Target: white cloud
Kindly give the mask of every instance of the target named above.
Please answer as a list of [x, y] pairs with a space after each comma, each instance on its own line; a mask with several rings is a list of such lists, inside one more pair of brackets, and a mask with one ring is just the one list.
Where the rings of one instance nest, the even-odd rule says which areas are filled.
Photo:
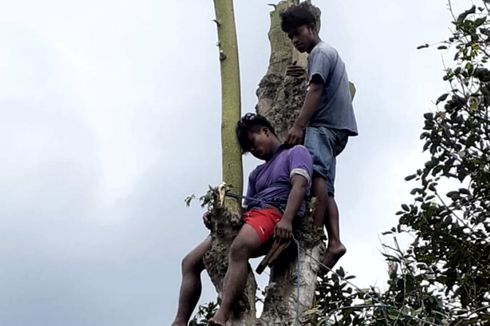
[[[0, 257], [5, 267], [0, 270], [0, 325], [152, 325], [169, 323], [175, 312], [180, 278], [180, 258], [206, 235], [200, 220], [201, 211], [196, 203], [190, 208], [184, 207], [183, 199], [190, 194], [202, 194], [209, 184], [220, 183], [221, 165], [219, 140], [220, 112], [219, 71], [213, 9], [211, 1], [89, 1], [25, 1], [0, 2], [0, 196]], [[423, 161], [419, 139], [422, 113], [432, 107], [431, 102], [445, 87], [440, 80], [442, 66], [439, 54], [429, 50], [416, 52], [415, 47], [422, 43], [436, 41], [446, 36], [449, 17], [444, 4], [419, 0], [405, 3], [381, 0], [367, 3], [349, 0], [335, 3], [318, 2], [324, 13], [322, 36], [338, 48], [358, 89], [355, 104], [361, 135], [351, 141], [339, 160], [337, 179], [337, 196], [341, 210], [342, 233], [349, 251], [341, 263], [349, 272], [357, 275], [360, 286], [385, 278], [384, 262], [379, 254], [378, 234], [396, 224], [394, 212], [408, 196], [409, 187], [401, 179]], [[261, 1], [237, 1], [235, 5], [239, 33], [243, 106], [243, 112], [253, 111], [255, 104], [255, 89], [268, 64], [267, 32], [270, 7]], [[208, 281], [203, 292], [203, 301], [212, 300], [215, 294]], [[249, 172], [258, 161], [245, 158], [245, 171]]]

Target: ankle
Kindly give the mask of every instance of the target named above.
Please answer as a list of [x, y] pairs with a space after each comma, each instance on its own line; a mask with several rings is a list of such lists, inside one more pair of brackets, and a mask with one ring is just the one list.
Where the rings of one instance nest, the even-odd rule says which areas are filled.
[[328, 243], [327, 247], [328, 249], [333, 248], [331, 249], [336, 249], [340, 247], [344, 247], [344, 246], [340, 240], [341, 239], [328, 239]]

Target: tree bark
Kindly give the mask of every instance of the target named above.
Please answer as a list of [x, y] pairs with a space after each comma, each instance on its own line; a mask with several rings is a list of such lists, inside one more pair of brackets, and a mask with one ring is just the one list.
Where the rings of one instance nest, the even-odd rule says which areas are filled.
[[[240, 118], [241, 108], [238, 50], [233, 5], [233, 0], [214, 0], [216, 19], [221, 77], [222, 109], [221, 137], [222, 147], [222, 167], [224, 184], [216, 189], [210, 191], [212, 209], [210, 219], [212, 221], [211, 232], [212, 243], [211, 248], [205, 255], [204, 262], [207, 271], [218, 293], [218, 302], [221, 297], [224, 277], [228, 266], [228, 255], [231, 244], [242, 224], [241, 215], [241, 202], [224, 196], [228, 187], [232, 187], [234, 193], [241, 195], [243, 190], [242, 156], [235, 134], [235, 127]], [[254, 325], [256, 317], [255, 304], [256, 283], [252, 271], [249, 265], [249, 275], [244, 293], [233, 309], [228, 325]]]
[[[281, 29], [280, 12], [289, 6], [298, 2], [297, 0], [287, 0], [279, 2], [270, 14], [271, 23], [268, 35], [271, 49], [268, 69], [265, 75], [260, 82], [257, 92], [258, 101], [256, 107], [256, 111], [260, 114], [265, 116], [273, 125], [280, 139], [284, 140], [288, 130], [299, 113], [306, 90], [306, 85], [305, 78], [298, 78], [285, 76], [286, 68], [293, 63], [306, 68], [306, 55], [302, 54], [295, 50], [290, 41]], [[287, 109], [280, 106], [286, 105]]]
[[[296, 221], [294, 234], [299, 247], [292, 243], [271, 270], [271, 275], [264, 302], [263, 312], [260, 318], [256, 318], [255, 302], [256, 298], [256, 281], [250, 266], [247, 284], [243, 295], [234, 307], [228, 326], [277, 325], [298, 325], [299, 318], [311, 305], [313, 301], [318, 266], [317, 261], [324, 250], [323, 229], [313, 226], [310, 210], [308, 215]], [[274, 126], [280, 138], [284, 138], [302, 106], [306, 90], [306, 76], [298, 77], [285, 76], [286, 68], [294, 62], [298, 65], [306, 67], [306, 56], [297, 52], [280, 28], [280, 19], [279, 12], [297, 1], [286, 0], [279, 3], [271, 13], [271, 27], [269, 33], [271, 52], [268, 71], [259, 84], [257, 112], [267, 117]], [[223, 177], [226, 183], [234, 186], [232, 191], [241, 194], [241, 158], [233, 128], [240, 117], [239, 104], [238, 57], [233, 54], [236, 50], [236, 39], [233, 18], [233, 6], [231, 0], [215, 0], [220, 51], [223, 104], [222, 138], [223, 148]], [[230, 245], [242, 225], [238, 201], [225, 197], [226, 186], [222, 186], [210, 191], [211, 205], [211, 230], [212, 246], [204, 258], [205, 267], [221, 298], [223, 281], [228, 265], [228, 257]]]
[[[259, 321], [260, 325], [298, 325], [302, 315], [313, 303], [318, 267], [317, 262], [325, 249], [324, 241], [325, 237], [322, 229], [313, 225], [312, 212], [311, 209], [308, 215], [296, 222], [294, 235], [300, 248], [294, 242], [271, 270], [271, 275], [266, 292], [263, 311]], [[259, 114], [266, 116], [275, 128], [277, 134], [281, 140], [285, 139], [289, 129], [298, 115], [304, 101], [307, 83], [306, 74], [299, 77], [286, 76], [286, 70], [289, 65], [296, 64], [306, 69], [307, 56], [298, 52], [280, 27], [280, 12], [292, 4], [297, 4], [298, 0], [284, 0], [277, 4], [271, 14], [271, 26], [268, 34], [271, 48], [269, 67], [266, 74], [261, 80], [257, 91], [258, 101], [256, 109]], [[319, 9], [315, 15], [320, 16]]]
[[[222, 296], [223, 282], [228, 266], [228, 259], [229, 249], [238, 232], [243, 224], [241, 214], [237, 214], [234, 210], [229, 210], [230, 205], [229, 201], [225, 200], [224, 195], [227, 189], [221, 186], [210, 191], [210, 195], [212, 204], [211, 211], [209, 218], [211, 222], [211, 247], [204, 257], [204, 264], [209, 275], [218, 293], [218, 303]], [[251, 326], [256, 324], [256, 313], [255, 302], [257, 286], [253, 272], [249, 264], [248, 269], [249, 270], [247, 283], [244, 292], [236, 303], [233, 308], [231, 317], [227, 324], [229, 326]]]

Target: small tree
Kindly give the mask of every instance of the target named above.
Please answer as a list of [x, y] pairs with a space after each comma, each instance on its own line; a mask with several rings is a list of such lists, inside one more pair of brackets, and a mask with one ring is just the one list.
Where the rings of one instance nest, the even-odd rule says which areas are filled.
[[416, 238], [412, 245], [413, 255], [419, 266], [419, 272], [427, 276], [427, 283], [441, 292], [449, 306], [450, 318], [470, 322], [480, 320], [482, 314], [489, 313], [490, 259], [490, 123], [488, 110], [490, 103], [490, 72], [488, 68], [490, 36], [489, 1], [480, 1], [480, 7], [473, 6], [453, 19], [454, 31], [452, 36], [437, 48], [444, 50], [451, 48], [455, 50], [453, 67], [446, 68], [443, 79], [449, 83], [450, 91], [437, 98], [437, 111], [424, 114], [425, 124], [421, 138], [425, 141], [424, 150], [429, 152], [430, 158], [420, 170], [405, 179], [419, 181], [419, 187], [413, 189], [414, 203], [401, 206], [400, 231], [412, 231]]
[[[407, 181], [414, 180], [419, 183], [412, 191], [413, 203], [401, 205], [402, 210], [397, 213], [400, 217], [398, 226], [385, 234], [409, 233], [415, 239], [406, 251], [400, 249], [395, 239], [394, 246], [383, 245], [390, 250], [386, 255], [390, 268], [389, 289], [383, 293], [374, 288], [363, 290], [357, 288], [350, 283], [342, 270], [319, 282], [317, 294], [318, 305], [310, 312], [311, 323], [320, 325], [327, 321], [337, 325], [487, 325], [490, 321], [490, 125], [489, 115], [490, 95], [490, 72], [488, 68], [490, 38], [489, 7], [490, 0], [481, 0], [458, 16], [453, 15], [453, 32], [449, 39], [436, 45], [438, 49], [444, 51], [455, 51], [452, 66], [446, 68], [443, 80], [448, 82], [449, 91], [436, 98], [436, 111], [424, 114], [424, 126], [421, 138], [424, 142], [423, 150], [428, 152], [429, 159], [416, 173], [407, 177]], [[430, 47], [426, 44], [418, 48]]]

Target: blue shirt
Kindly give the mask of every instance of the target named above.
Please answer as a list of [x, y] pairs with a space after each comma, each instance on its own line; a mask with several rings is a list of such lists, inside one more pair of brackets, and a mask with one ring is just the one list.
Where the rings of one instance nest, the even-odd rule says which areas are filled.
[[313, 127], [325, 127], [347, 131], [350, 136], [358, 135], [357, 125], [353, 109], [351, 96], [349, 88], [349, 83], [345, 65], [338, 53], [334, 48], [322, 41], [320, 41], [309, 54], [307, 71], [309, 82], [316, 74], [323, 82], [324, 88], [322, 94], [320, 104], [310, 120], [309, 125]]

